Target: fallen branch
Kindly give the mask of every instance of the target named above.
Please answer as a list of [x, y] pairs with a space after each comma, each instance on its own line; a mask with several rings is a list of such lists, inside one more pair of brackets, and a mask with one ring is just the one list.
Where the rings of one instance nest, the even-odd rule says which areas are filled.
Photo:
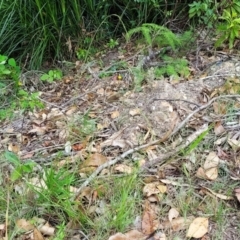
[[[151, 142], [131, 149], [123, 153], [119, 156], [112, 160], [103, 164], [97, 168], [95, 172], [92, 173], [78, 189], [75, 194], [74, 199], [77, 199], [81, 192], [83, 188], [87, 186], [102, 170], [111, 166], [122, 160], [127, 156], [135, 152], [145, 148], [165, 141], [170, 137], [176, 134], [180, 129], [186, 125], [186, 124], [191, 118], [193, 116], [198, 112], [207, 108], [215, 101], [224, 98], [240, 98], [240, 95], [222, 95], [224, 96], [219, 96], [212, 99], [206, 104], [201, 106], [188, 115], [174, 130], [170, 129], [162, 138]], [[183, 147], [182, 145], [176, 149], [177, 150], [168, 154], [170, 155], [165, 155], [165, 159], [169, 158], [171, 156], [181, 149], [187, 146], [191, 143], [188, 139]], [[146, 163], [144, 168], [160, 162], [158, 161], [162, 161], [162, 157], [161, 159], [155, 159], [155, 163], [154, 161], [152, 161], [147, 164]], [[201, 135], [201, 131], [205, 131], [206, 125], [204, 125], [199, 131]], [[197, 137], [198, 135], [197, 134], [193, 135], [193, 136]]]

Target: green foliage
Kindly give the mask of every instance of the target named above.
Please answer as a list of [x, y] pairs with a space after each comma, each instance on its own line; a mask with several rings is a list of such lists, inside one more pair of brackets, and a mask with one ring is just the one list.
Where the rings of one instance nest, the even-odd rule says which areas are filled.
[[170, 56], [163, 56], [164, 64], [164, 66], [156, 68], [155, 71], [155, 75], [158, 77], [165, 75], [169, 76], [173, 76], [177, 78], [179, 77], [179, 75], [183, 77], [187, 77], [190, 73], [188, 69], [188, 61], [185, 59], [169, 57]]
[[107, 46], [111, 49], [112, 49], [119, 45], [119, 42], [118, 41], [111, 38], [109, 42], [108, 41]]
[[156, 24], [150, 23], [145, 23], [138, 27], [132, 29], [127, 32], [126, 37], [127, 41], [129, 41], [134, 34], [139, 34], [140, 32], [143, 36], [146, 43], [151, 47], [156, 44], [159, 47], [169, 46], [174, 50], [181, 45], [181, 42], [179, 38], [171, 31], [167, 28]]
[[52, 83], [55, 80], [60, 80], [62, 77], [62, 71], [58, 69], [54, 70], [51, 70], [47, 73], [43, 74], [40, 79], [40, 80], [50, 82], [48, 83]]
[[226, 41], [229, 43], [229, 49], [233, 48], [235, 40], [240, 37], [240, 2], [236, 0], [233, 0], [231, 4], [225, 9], [224, 8], [223, 13], [220, 19], [222, 19], [222, 22], [218, 24], [217, 29], [217, 33], [221, 34], [220, 35], [219, 39], [216, 41], [215, 46], [218, 47]]
[[[0, 0], [0, 51], [9, 56], [18, 57], [20, 61], [26, 62], [31, 69], [39, 68], [44, 60], [61, 60], [72, 61], [75, 57], [76, 49], [84, 49], [88, 50], [94, 39], [95, 47], [101, 46], [106, 43], [106, 39], [115, 39], [121, 35], [123, 31], [136, 27], [145, 22], [164, 24], [168, 19], [172, 19], [180, 13], [183, 9], [187, 7], [187, 3], [158, 0], [113, 1], [109, 0], [104, 1], [86, 0], [67, 0], [55, 1], [33, 0], [15, 0], [11, 1], [5, 0]], [[114, 46], [113, 42], [109, 45]], [[81, 53], [78, 57], [82, 57]], [[90, 41], [85, 39], [91, 39]]]
[[32, 110], [36, 107], [43, 107], [43, 104], [39, 100], [39, 93], [33, 93], [29, 94], [28, 92], [23, 89], [20, 79], [20, 73], [21, 75], [20, 67], [17, 65], [15, 60], [4, 55], [0, 55], [0, 103], [5, 107], [0, 109], [0, 120], [4, 119], [11, 116], [14, 110], [19, 108], [25, 110]]
[[26, 177], [27, 174], [32, 172], [34, 167], [36, 164], [32, 161], [21, 162], [19, 158], [18, 158], [16, 154], [7, 151], [6, 153], [5, 151], [5, 156], [6, 160], [12, 164], [13, 164], [14, 168], [13, 173], [12, 171], [10, 178], [11, 176], [11, 181], [16, 181], [21, 178]]
[[217, 13], [218, 3], [217, 5], [216, 1], [210, 0], [205, 0], [203, 1], [194, 1], [193, 3], [189, 4], [189, 19], [194, 18], [197, 23], [198, 24], [202, 25], [203, 24], [209, 28], [212, 28], [214, 24], [217, 19]]

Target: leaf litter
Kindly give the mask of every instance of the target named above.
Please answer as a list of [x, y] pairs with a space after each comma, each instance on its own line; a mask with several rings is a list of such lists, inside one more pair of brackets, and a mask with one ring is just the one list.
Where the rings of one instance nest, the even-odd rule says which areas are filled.
[[[80, 202], [79, 208], [91, 218], [93, 222], [97, 219], [96, 213], [103, 216], [106, 212], [110, 196], [105, 195], [107, 191], [103, 185], [91, 185], [90, 182], [101, 177], [107, 181], [109, 175], [113, 174], [117, 176], [134, 174], [138, 166], [151, 166], [138, 175], [143, 182], [150, 176], [154, 177], [149, 182], [141, 184], [142, 190], [140, 228], [135, 228], [130, 224], [122, 233], [115, 229], [110, 229], [107, 238], [112, 240], [125, 239], [155, 239], [192, 238], [214, 237], [219, 232], [218, 221], [224, 222], [222, 235], [224, 239], [236, 239], [239, 216], [235, 213], [238, 211], [236, 202], [239, 201], [239, 187], [236, 181], [240, 179], [239, 172], [239, 97], [224, 97], [226, 95], [239, 93], [239, 60], [232, 58], [219, 64], [220, 55], [216, 54], [209, 58], [207, 52], [201, 52], [202, 63], [206, 65], [201, 72], [196, 75], [197, 70], [192, 65], [193, 73], [188, 79], [161, 78], [153, 77], [149, 71], [141, 92], [135, 91], [131, 71], [125, 70], [101, 77], [99, 76], [118, 61], [120, 56], [122, 61], [126, 60], [127, 69], [134, 67], [133, 62], [126, 55], [116, 52], [103, 60], [107, 64], [104, 69], [96, 63], [88, 64], [77, 62], [75, 72], [67, 75], [57, 84], [49, 84], [41, 86], [41, 98], [46, 104], [45, 109], [32, 112], [19, 113], [17, 118], [10, 121], [1, 123], [1, 147], [16, 154], [21, 161], [31, 160], [37, 163], [37, 168], [33, 170], [36, 178], [29, 178], [29, 183], [35, 186], [41, 182], [42, 168], [52, 166], [57, 169], [67, 166], [70, 172], [76, 171], [81, 177], [89, 180], [85, 186], [81, 188], [81, 183], [71, 187], [72, 198]], [[44, 223], [32, 225], [32, 219], [16, 218], [16, 225], [25, 231], [21, 234], [29, 239], [49, 239], [56, 231], [56, 226], [45, 217]], [[78, 236], [78, 239], [98, 239], [93, 229], [85, 232], [69, 233], [70, 237]], [[215, 214], [217, 209], [230, 203], [232, 209], [224, 211], [219, 217], [228, 221], [218, 220]], [[209, 133], [201, 140], [196, 132], [205, 124]], [[8, 222], [0, 222], [0, 237], [6, 236]], [[185, 153], [190, 144], [195, 155], [195, 160], [191, 161]], [[13, 167], [10, 163], [1, 165], [2, 171], [11, 172]], [[23, 175], [22, 184], [14, 183], [21, 193], [26, 186]], [[137, 148], [157, 139], [163, 140], [142, 148]], [[99, 175], [89, 179], [89, 175], [100, 168]], [[121, 155], [125, 156], [109, 166], [107, 164]], [[208, 103], [207, 107], [192, 115], [195, 110]], [[210, 101], [218, 95], [224, 96], [214, 101]], [[133, 52], [137, 50], [132, 46], [127, 46]], [[191, 60], [195, 58], [191, 53], [187, 57]], [[160, 164], [165, 155], [166, 160], [164, 165]], [[2, 187], [7, 183], [1, 180]], [[123, 154], [130, 150], [129, 156]], [[45, 214], [39, 214], [39, 217], [43, 218]], [[73, 227], [69, 224], [69, 232]], [[215, 198], [221, 202], [215, 202]], [[188, 115], [187, 121], [183, 122]], [[69, 223], [73, 220], [68, 218]]]

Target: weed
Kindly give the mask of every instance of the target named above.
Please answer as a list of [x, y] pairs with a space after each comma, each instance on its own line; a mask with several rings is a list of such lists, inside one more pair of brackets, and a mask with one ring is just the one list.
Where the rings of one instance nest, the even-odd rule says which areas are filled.
[[108, 46], [111, 50], [112, 49], [119, 45], [119, 42], [117, 40], [111, 39], [110, 40], [107, 44], [107, 48]]
[[23, 177], [25, 177], [25, 175], [32, 172], [34, 167], [36, 164], [32, 161], [27, 161], [23, 163], [20, 160], [14, 153], [10, 152], [5, 152], [5, 157], [7, 161], [13, 164], [14, 168], [13, 172], [11, 174], [11, 181], [13, 181], [13, 182]]
[[2, 105], [2, 109], [0, 109], [0, 120], [4, 119], [13, 115], [14, 110], [19, 109], [19, 108], [24, 111], [27, 110], [32, 110], [36, 107], [43, 108], [43, 104], [39, 100], [39, 93], [35, 92], [30, 94], [24, 90], [22, 84], [20, 80], [20, 67], [17, 65], [15, 60], [4, 55], [0, 55], [0, 101]]
[[60, 80], [62, 77], [62, 71], [58, 69], [54, 70], [51, 70], [47, 73], [43, 74], [40, 79], [40, 80], [50, 82], [48, 83], [52, 83], [55, 80]]

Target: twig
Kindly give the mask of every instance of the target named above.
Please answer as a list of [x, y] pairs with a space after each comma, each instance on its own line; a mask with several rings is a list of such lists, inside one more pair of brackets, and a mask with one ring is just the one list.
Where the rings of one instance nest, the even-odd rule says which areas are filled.
[[[199, 128], [199, 129], [189, 136], [187, 138], [185, 142], [181, 145], [174, 149], [174, 151], [170, 152], [169, 152], [166, 154], [156, 158], [144, 164], [141, 168], [141, 169], [143, 172], [148, 170], [149, 167], [155, 166], [160, 163], [161, 167], [162, 166], [169, 162], [164, 160], [167, 160], [179, 152], [183, 149], [190, 145], [190, 143], [191, 143], [196, 140], [198, 136], [200, 136], [203, 132], [207, 131], [208, 127], [208, 124], [204, 124], [204, 125]], [[174, 158], [173, 160], [175, 160]], [[171, 162], [171, 159], [170, 160]]]
[[200, 105], [196, 103], [186, 100], [182, 99], [174, 99], [160, 98], [155, 98], [150, 102], [159, 101], [180, 101], [188, 103], [194, 105], [198, 107], [200, 107]]
[[[115, 164], [121, 160], [122, 160], [127, 156], [135, 152], [150, 146], [160, 143], [164, 141], [168, 138], [176, 134], [181, 128], [185, 126], [185, 125], [190, 119], [193, 115], [202, 110], [208, 107], [215, 101], [222, 98], [235, 98], [239, 97], [240, 99], [240, 95], [222, 95], [224, 96], [219, 96], [212, 99], [206, 104], [198, 108], [187, 116], [172, 132], [170, 128], [170, 132], [168, 131], [163, 138], [153, 141], [147, 144], [142, 145], [131, 149], [123, 153], [119, 156], [114, 159], [99, 166], [96, 170], [96, 171], [91, 174], [83, 183], [78, 189], [73, 199], [77, 199], [81, 192], [83, 188], [87, 186], [102, 170]], [[189, 144], [189, 141], [187, 141], [186, 144]], [[180, 149], [182, 149], [182, 145]], [[170, 153], [171, 157], [172, 153]], [[159, 162], [159, 160], [156, 161]]]

